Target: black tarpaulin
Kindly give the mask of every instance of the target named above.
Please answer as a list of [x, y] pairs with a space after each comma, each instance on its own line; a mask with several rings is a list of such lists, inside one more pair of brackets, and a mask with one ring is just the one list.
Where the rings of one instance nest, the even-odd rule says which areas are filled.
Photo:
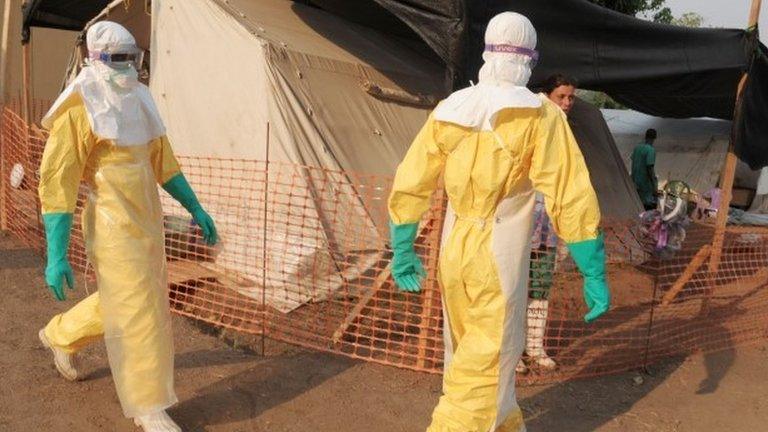
[[[514, 11], [526, 15], [537, 29], [541, 58], [530, 84], [535, 86], [552, 73], [565, 73], [578, 79], [582, 88], [603, 91], [630, 108], [656, 116], [677, 118], [706, 117], [733, 119], [738, 81], [753, 63], [756, 70], [746, 88], [744, 98], [744, 120], [737, 122], [737, 155], [755, 169], [768, 163], [768, 118], [768, 77], [764, 71], [766, 63], [752, 62], [753, 54], [768, 51], [758, 40], [757, 32], [734, 29], [694, 29], [654, 23], [627, 16], [582, 0], [356, 0], [357, 8], [363, 3], [370, 5], [364, 24], [359, 14], [346, 13], [347, 18], [387, 33], [385, 14], [397, 17], [444, 61], [453, 88], [465, 87], [469, 80], [475, 80], [481, 64], [484, 30], [490, 18], [503, 11]], [[341, 14], [349, 10], [342, 0], [307, 0], [333, 13]]]
[[766, 114], [768, 110], [768, 56], [764, 48], [755, 58], [745, 85], [740, 115], [736, 119], [736, 126], [735, 153], [753, 169], [757, 169], [764, 166], [768, 166], [768, 118]]
[[29, 38], [29, 27], [42, 27], [76, 31], [82, 30], [84, 26], [107, 6], [112, 0], [28, 0], [24, 7], [23, 16], [23, 41], [27, 42]]

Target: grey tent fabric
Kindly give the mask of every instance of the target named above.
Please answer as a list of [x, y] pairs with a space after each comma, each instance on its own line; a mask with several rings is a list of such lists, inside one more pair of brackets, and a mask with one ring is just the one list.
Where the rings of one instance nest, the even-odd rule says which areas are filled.
[[643, 208], [612, 134], [600, 110], [592, 105], [578, 98], [568, 115], [568, 120], [588, 167], [592, 183], [597, 193], [601, 209], [603, 215], [613, 219], [627, 220], [636, 218]]

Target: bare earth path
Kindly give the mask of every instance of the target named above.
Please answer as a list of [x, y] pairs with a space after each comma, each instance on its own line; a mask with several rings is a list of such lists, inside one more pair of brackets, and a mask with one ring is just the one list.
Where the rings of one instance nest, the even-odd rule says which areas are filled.
[[[275, 347], [267, 357], [235, 349], [185, 318], [174, 317], [178, 392], [181, 403], [170, 412], [187, 431], [233, 432], [237, 431], [382, 432], [423, 432], [440, 391], [440, 377], [354, 361], [345, 358], [287, 347]], [[645, 431], [768, 431], [768, 341], [751, 347], [685, 359], [673, 359], [652, 369], [650, 376], [635, 373], [518, 390], [530, 432]], [[62, 311], [86, 294], [81, 280], [67, 302], [55, 302], [42, 286], [42, 259], [6, 234], [0, 235], [0, 431], [136, 431], [131, 422], [122, 417], [111, 380], [102, 343], [94, 345], [80, 355], [80, 369], [87, 375], [83, 382], [69, 383], [58, 377], [46, 350], [39, 345], [36, 334], [52, 314]]]

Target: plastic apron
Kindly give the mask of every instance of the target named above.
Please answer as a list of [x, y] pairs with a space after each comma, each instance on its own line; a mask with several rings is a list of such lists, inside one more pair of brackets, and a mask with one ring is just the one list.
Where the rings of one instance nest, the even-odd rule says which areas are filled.
[[126, 147], [98, 146], [91, 156], [95, 169], [87, 202], [83, 215], [83, 226], [88, 256], [95, 270], [99, 292], [105, 342], [114, 381], [125, 416], [131, 417], [166, 408], [178, 402], [174, 391], [173, 366], [173, 345], [167, 288], [167, 279], [162, 212], [155, 175], [150, 158], [150, 145]]
[[45, 329], [46, 336], [55, 345], [71, 354], [103, 335], [116, 388], [125, 416], [133, 417], [164, 409], [178, 402], [173, 387], [173, 345], [168, 297], [163, 218], [157, 185], [180, 172], [169, 143], [164, 136], [142, 145], [118, 146], [112, 141], [99, 138], [91, 130], [85, 108], [79, 98], [71, 98], [57, 117], [46, 146], [41, 165], [40, 197], [44, 213], [74, 212], [80, 178], [88, 187], [88, 197], [83, 213], [83, 229], [88, 257], [95, 270], [99, 290], [69, 310], [52, 318]]

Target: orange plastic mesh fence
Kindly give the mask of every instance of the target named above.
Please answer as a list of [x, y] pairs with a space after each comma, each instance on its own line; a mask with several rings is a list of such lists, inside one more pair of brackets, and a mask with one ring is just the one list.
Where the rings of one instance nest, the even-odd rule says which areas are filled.
[[[386, 201], [392, 179], [276, 162], [180, 157], [183, 168], [204, 206], [215, 219], [222, 242], [213, 248], [203, 245], [200, 232], [180, 206], [163, 192], [171, 306], [175, 313], [226, 328], [374, 362], [429, 372], [440, 372], [443, 364], [442, 313], [436, 270], [445, 199], [439, 192], [417, 238], [417, 248], [430, 272], [424, 290], [417, 295], [396, 291], [390, 276]], [[723, 349], [767, 337], [768, 329], [768, 229], [757, 227], [729, 227], [722, 250], [710, 250], [715, 230], [711, 223], [697, 222], [690, 225], [682, 249], [666, 260], [651, 255], [649, 241], [639, 232], [634, 221], [605, 221], [609, 281], [612, 289], [612, 310], [594, 324], [583, 323], [582, 280], [563, 245], [531, 254], [531, 292], [547, 291], [548, 311], [546, 318], [529, 321], [528, 336], [536, 335], [536, 326], [544, 326], [541, 344], [558, 366], [548, 371], [526, 356], [531, 372], [518, 378], [521, 383], [540, 383], [611, 373], [641, 367], [671, 356]], [[4, 214], [8, 229], [33, 248], [43, 251], [45, 244], [37, 195], [38, 169], [46, 134], [33, 127], [28, 137], [23, 120], [10, 109], [3, 112], [0, 152]], [[71, 241], [70, 260], [80, 272], [89, 269], [80, 226], [77, 221]], [[15, 165], [24, 167], [24, 180], [15, 188], [7, 181]], [[82, 187], [78, 214], [88, 192]], [[541, 310], [532, 310], [530, 314], [541, 317]]]

